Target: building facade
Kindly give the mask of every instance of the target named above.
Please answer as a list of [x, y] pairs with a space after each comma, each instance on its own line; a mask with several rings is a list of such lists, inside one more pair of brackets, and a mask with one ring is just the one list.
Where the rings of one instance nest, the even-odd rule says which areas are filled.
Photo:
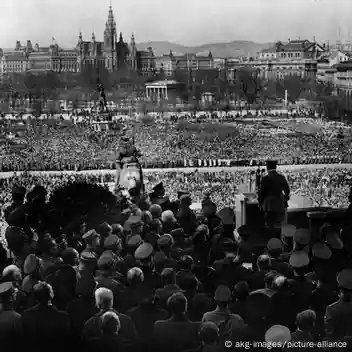
[[119, 38], [117, 38], [117, 31], [113, 13], [112, 7], [110, 6], [107, 20], [102, 41], [97, 41], [94, 33], [93, 33], [90, 41], [84, 41], [82, 33], [79, 34], [79, 39], [76, 48], [78, 51], [78, 58], [79, 70], [81, 71], [90, 66], [103, 66], [110, 71], [115, 71], [127, 69], [132, 70], [137, 70], [140, 66], [138, 60], [140, 56], [138, 52], [133, 34], [129, 45], [125, 42], [121, 33], [119, 34]]
[[1, 74], [8, 72], [26, 72], [37, 73], [49, 71], [59, 72], [80, 72], [89, 66], [100, 67], [104, 67], [110, 71], [127, 70], [139, 71], [143, 74], [148, 74], [155, 69], [155, 58], [152, 48], [143, 51], [137, 50], [135, 39], [133, 34], [129, 45], [123, 39], [122, 33], [117, 37], [116, 23], [114, 17], [112, 7], [110, 6], [107, 20], [103, 36], [103, 41], [98, 41], [94, 32], [89, 40], [84, 40], [82, 32], [79, 33], [78, 42], [74, 48], [60, 48], [53, 38], [52, 44], [47, 46], [40, 46], [37, 42], [33, 47], [29, 39], [26, 46], [21, 45], [20, 41], [17, 41], [14, 49], [5, 51], [0, 49]]
[[325, 56], [318, 60], [317, 67], [317, 77], [316, 75], [317, 80], [324, 81], [332, 81], [332, 76], [331, 74], [335, 72], [334, 66], [339, 64], [342, 63], [348, 62], [350, 58], [347, 54], [336, 49], [333, 49]]
[[281, 79], [289, 75], [297, 75], [303, 77], [315, 77], [317, 72], [317, 65], [318, 61], [326, 52], [325, 43], [324, 45], [320, 45], [315, 42], [311, 42], [307, 40], [293, 40], [285, 44], [281, 42], [276, 43], [272, 48], [264, 50], [259, 54], [256, 60], [247, 62], [247, 64], [256, 68], [259, 69], [261, 76], [266, 79]]
[[179, 55], [173, 53], [171, 50], [170, 53], [155, 58], [155, 68], [157, 73], [163, 71], [166, 76], [171, 76], [175, 70], [205, 70], [214, 68], [214, 60], [211, 52], [207, 55], [192, 54], [188, 53]]
[[141, 75], [146, 76], [153, 74], [156, 72], [156, 58], [154, 54], [153, 49], [150, 47], [146, 48], [148, 49], [138, 51], [138, 69]]
[[27, 71], [28, 67], [28, 59], [25, 53], [21, 51], [20, 51], [9, 54], [4, 54], [0, 51], [0, 74], [4, 75], [8, 74], [17, 73], [22, 73]]

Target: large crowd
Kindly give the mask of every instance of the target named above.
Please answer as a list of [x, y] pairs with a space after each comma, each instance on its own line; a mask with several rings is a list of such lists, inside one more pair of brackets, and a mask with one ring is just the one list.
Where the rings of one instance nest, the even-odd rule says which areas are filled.
[[[245, 169], [235, 169], [231, 171], [201, 172], [196, 170], [191, 172], [155, 170], [144, 174], [145, 189], [148, 194], [157, 183], [164, 182], [171, 199], [177, 199], [177, 190], [184, 188], [188, 189], [195, 203], [199, 203], [206, 192], [210, 193], [220, 209], [226, 207], [235, 208], [235, 196], [244, 189], [256, 191], [256, 180], [258, 172], [262, 175], [265, 169], [259, 168]], [[324, 205], [336, 208], [343, 208], [348, 206], [348, 189], [352, 180], [352, 169], [346, 168], [313, 168], [305, 167], [301, 169], [283, 169], [283, 173], [286, 177], [290, 185], [292, 195], [301, 196], [311, 200], [312, 206], [320, 206]], [[75, 181], [81, 181], [104, 184], [108, 187], [115, 182], [116, 172], [104, 173], [97, 172], [83, 173], [78, 172], [73, 174], [63, 172], [59, 174], [41, 173], [43, 174], [20, 173], [8, 178], [0, 178], [0, 185], [1, 198], [0, 205], [4, 207], [11, 201], [11, 188], [16, 184], [31, 189], [35, 184], [45, 185], [49, 195], [55, 189], [68, 182]]]
[[[190, 122], [185, 120], [174, 122], [170, 119], [159, 119], [151, 123], [124, 121], [126, 129], [133, 135], [136, 145], [143, 155], [140, 161], [145, 168], [153, 168], [215, 165], [248, 165], [251, 160], [264, 160], [268, 158], [278, 159], [281, 164], [304, 163], [336, 163], [342, 161], [350, 161], [351, 156], [350, 143], [337, 137], [338, 128], [323, 122], [321, 132], [313, 135], [301, 133], [287, 133], [282, 122], [283, 127], [261, 126], [261, 123], [245, 124], [241, 121], [234, 121], [229, 124], [217, 122], [211, 124], [209, 119], [201, 124]], [[120, 139], [118, 131], [94, 131], [89, 123], [81, 122], [67, 128], [55, 126], [45, 126], [45, 120], [40, 120], [35, 128], [30, 124], [21, 129], [21, 137], [1, 140], [0, 149], [0, 166], [2, 171], [39, 170], [71, 170], [115, 168], [113, 155], [119, 146]], [[14, 145], [18, 140], [21, 145]]]
[[[0, 350], [5, 352], [27, 349], [41, 352], [70, 350], [121, 352], [211, 352], [269, 350], [274, 352], [305, 351], [328, 351], [349, 350], [352, 337], [352, 279], [351, 212], [352, 193], [350, 189], [352, 170], [344, 167], [328, 168], [281, 169], [290, 186], [290, 197], [299, 196], [309, 199], [314, 206], [348, 207], [345, 220], [337, 228], [329, 224], [323, 224], [318, 236], [312, 237], [309, 229], [297, 229], [291, 224], [282, 223], [280, 231], [262, 227], [260, 221], [236, 228], [234, 212], [236, 195], [243, 189], [257, 190], [263, 173], [262, 166], [204, 173], [200, 170], [149, 171], [144, 173], [145, 195], [138, 203], [107, 190], [115, 181], [115, 171], [106, 174], [98, 170], [109, 167], [114, 168], [114, 151], [119, 147], [119, 138], [113, 133], [93, 131], [87, 123], [68, 128], [48, 127], [38, 129], [30, 125], [20, 135], [24, 147], [16, 148], [6, 140], [1, 146], [2, 171], [42, 170], [61, 171], [57, 174], [21, 172], [0, 179], [1, 232], [0, 259]], [[315, 156], [344, 156], [348, 149], [336, 135], [336, 127], [322, 123], [322, 131], [314, 135], [281, 133], [285, 122], [275, 128], [267, 128], [235, 122], [230, 126], [204, 127], [189, 121], [177, 122], [162, 119], [155, 121], [125, 122], [143, 156], [140, 162], [145, 166], [182, 166], [184, 160], [242, 159], [246, 160], [274, 158], [290, 164], [293, 159]], [[89, 173], [78, 172], [83, 169], [97, 169]], [[64, 170], [78, 170], [71, 174]], [[252, 241], [261, 237], [261, 243]]]
[[[57, 198], [54, 210], [46, 202], [54, 190], [69, 184], [79, 189], [79, 184], [114, 182], [111, 175], [62, 174], [57, 176], [21, 174], [2, 181], [1, 187], [4, 197], [11, 204], [3, 204], [6, 246], [0, 247], [0, 351], [62, 351], [66, 349], [87, 351], [196, 352], [245, 351], [268, 350], [286, 352], [301, 348], [305, 351], [328, 351], [349, 350], [352, 333], [352, 271], [352, 254], [350, 241], [351, 221], [349, 212], [341, 230], [325, 223], [316, 238], [312, 238], [308, 229], [297, 229], [292, 225], [282, 225], [281, 234], [249, 224], [238, 228], [234, 235], [234, 214], [229, 211], [222, 213], [217, 211], [223, 206], [230, 204], [236, 191], [232, 185], [249, 181], [250, 176], [240, 171], [235, 173], [152, 173], [145, 176], [148, 196], [138, 205], [129, 200], [118, 220], [108, 220], [102, 212], [97, 223], [90, 222], [99, 199], [90, 199], [93, 193], [80, 194], [75, 191]], [[291, 187], [291, 195], [300, 188], [319, 203], [323, 194], [335, 202], [350, 203], [352, 198], [347, 199], [350, 171], [323, 169], [303, 174], [292, 172], [286, 174]], [[67, 214], [67, 204], [74, 204], [69, 223], [57, 228], [52, 214]], [[255, 231], [266, 237], [265, 246], [251, 242]], [[201, 209], [196, 212], [191, 209], [195, 199], [201, 200]], [[114, 203], [105, 203], [104, 209], [114, 207]], [[83, 217], [80, 207], [89, 211]], [[86, 201], [94, 207], [86, 209]], [[75, 203], [75, 195], [81, 202]]]

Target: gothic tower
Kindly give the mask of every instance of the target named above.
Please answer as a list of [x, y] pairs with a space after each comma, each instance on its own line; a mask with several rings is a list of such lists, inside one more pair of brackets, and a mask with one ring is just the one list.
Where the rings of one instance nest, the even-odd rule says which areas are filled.
[[132, 35], [129, 50], [129, 69], [132, 71], [136, 71], [137, 69], [137, 48], [136, 46], [134, 34], [132, 32]]
[[79, 33], [79, 37], [78, 42], [76, 47], [77, 47], [79, 53], [77, 58], [78, 62], [79, 72], [83, 71], [84, 65], [84, 56], [83, 39], [83, 35], [81, 30]]
[[117, 40], [116, 31], [116, 21], [115, 23], [113, 12], [111, 4], [109, 7], [108, 20], [107, 20], [105, 29], [104, 34], [104, 50], [106, 58], [106, 67], [110, 70], [114, 70], [116, 67], [117, 58], [116, 45]]

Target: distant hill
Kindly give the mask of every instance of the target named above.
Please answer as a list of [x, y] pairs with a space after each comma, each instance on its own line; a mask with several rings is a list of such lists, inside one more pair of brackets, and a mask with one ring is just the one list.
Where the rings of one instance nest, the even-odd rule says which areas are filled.
[[264, 49], [270, 48], [274, 43], [256, 43], [249, 41], [234, 41], [226, 43], [214, 43], [191, 47], [165, 41], [152, 41], [150, 42], [145, 42], [137, 44], [138, 49], [142, 50], [152, 46], [155, 55], [159, 56], [163, 54], [169, 53], [170, 49], [174, 53], [185, 53], [208, 54], [210, 50], [215, 58], [232, 58], [250, 55], [251, 56], [256, 56], [257, 53]]

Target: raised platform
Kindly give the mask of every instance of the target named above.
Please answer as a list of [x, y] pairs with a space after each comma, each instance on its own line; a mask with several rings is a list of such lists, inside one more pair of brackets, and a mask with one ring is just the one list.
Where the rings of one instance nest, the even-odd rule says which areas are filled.
[[[297, 228], [305, 228], [310, 230], [311, 234], [311, 240], [314, 242], [319, 239], [319, 228], [325, 223], [329, 223], [334, 226], [337, 231], [341, 230], [345, 217], [346, 209], [335, 209], [328, 207], [295, 207], [296, 206], [287, 209], [287, 223], [293, 225]], [[253, 234], [249, 240], [254, 246], [259, 247], [265, 246], [270, 235], [267, 234], [265, 228], [263, 214], [260, 209], [257, 200], [251, 200], [242, 194], [237, 196], [236, 201], [236, 228], [246, 224], [251, 227]]]

